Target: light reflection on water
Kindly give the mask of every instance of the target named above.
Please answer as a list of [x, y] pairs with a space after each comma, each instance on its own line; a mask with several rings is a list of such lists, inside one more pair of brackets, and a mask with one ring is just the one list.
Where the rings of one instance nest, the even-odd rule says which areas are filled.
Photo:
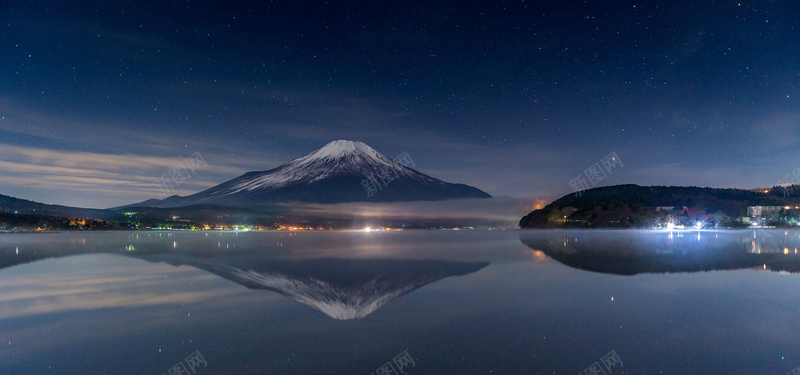
[[796, 248], [800, 248], [799, 231], [763, 230], [755, 231], [637, 231], [373, 232], [282, 233], [272, 232], [149, 232], [18, 234], [0, 235], [0, 374], [163, 373], [198, 349], [209, 364], [196, 374], [370, 374], [406, 349], [415, 359], [409, 374], [458, 374], [469, 373], [552, 374], [579, 373], [613, 350], [625, 362], [613, 374], [760, 373], [784, 374], [800, 364], [800, 333], [796, 332], [800, 302]]

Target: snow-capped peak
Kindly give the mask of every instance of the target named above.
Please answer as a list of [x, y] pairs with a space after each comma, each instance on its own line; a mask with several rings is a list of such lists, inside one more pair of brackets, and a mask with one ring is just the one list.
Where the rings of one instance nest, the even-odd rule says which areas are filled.
[[361, 152], [373, 156], [377, 156], [378, 152], [369, 146], [362, 142], [347, 140], [336, 140], [331, 142], [330, 142], [323, 147], [309, 155], [319, 158], [320, 157], [338, 157], [350, 153]]
[[334, 175], [356, 175], [365, 178], [382, 170], [391, 170], [398, 176], [403, 176], [420, 179], [417, 173], [399, 164], [362, 142], [347, 140], [337, 140], [328, 143], [323, 147], [304, 156], [293, 160], [275, 169], [237, 180], [232, 184], [211, 194], [213, 196], [219, 196], [264, 189], [273, 189], [300, 182], [312, 183]]
[[[141, 202], [141, 206], [164, 207], [179, 207], [203, 204], [210, 204], [222, 206], [258, 206], [268, 203], [299, 201], [323, 203], [370, 201], [394, 201], [437, 200], [467, 198], [489, 198], [488, 194], [468, 185], [448, 183], [412, 169], [397, 161], [408, 160], [405, 152], [396, 161], [361, 142], [349, 140], [337, 140], [328, 143], [319, 149], [269, 170], [248, 172], [238, 177], [198, 193], [185, 197], [172, 197], [164, 200]], [[381, 196], [373, 198], [379, 190]]]
[[395, 163], [384, 155], [362, 142], [346, 140], [337, 140], [329, 143], [321, 148], [302, 157], [289, 162], [284, 166], [291, 166], [296, 167], [312, 165], [316, 165], [322, 161], [327, 161], [344, 159], [344, 163], [360, 162], [375, 163], [385, 166], [396, 167]]

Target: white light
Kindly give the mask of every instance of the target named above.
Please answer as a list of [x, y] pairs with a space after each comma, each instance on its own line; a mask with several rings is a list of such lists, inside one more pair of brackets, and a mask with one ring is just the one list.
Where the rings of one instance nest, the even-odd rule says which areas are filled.
[[365, 227], [364, 230], [364, 232], [370, 232], [372, 230], [371, 227]]

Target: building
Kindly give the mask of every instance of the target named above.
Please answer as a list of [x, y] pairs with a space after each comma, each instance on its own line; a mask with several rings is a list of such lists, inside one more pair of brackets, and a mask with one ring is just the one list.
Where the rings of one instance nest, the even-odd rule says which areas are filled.
[[773, 222], [778, 220], [781, 212], [785, 209], [789, 209], [793, 207], [775, 206], [747, 206], [747, 215], [751, 220], [752, 223], [757, 225], [762, 224], [769, 222]]

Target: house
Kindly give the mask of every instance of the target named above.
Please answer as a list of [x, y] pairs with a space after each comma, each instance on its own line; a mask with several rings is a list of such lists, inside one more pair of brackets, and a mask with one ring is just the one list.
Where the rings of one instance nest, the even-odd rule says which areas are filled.
[[773, 221], [777, 221], [781, 212], [786, 207], [782, 206], [747, 206], [747, 215], [751, 220], [752, 224], [758, 225]]

